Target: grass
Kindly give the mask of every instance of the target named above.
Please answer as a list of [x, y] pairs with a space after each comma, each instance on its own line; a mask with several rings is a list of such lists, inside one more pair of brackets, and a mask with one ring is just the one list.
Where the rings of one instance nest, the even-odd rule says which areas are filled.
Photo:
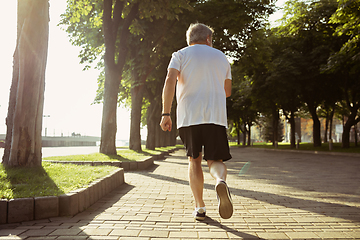
[[83, 165], [63, 164], [56, 164], [43, 162], [42, 167], [27, 167], [11, 168], [0, 165], [0, 199], [24, 198], [28, 197], [51, 196], [57, 196], [85, 186], [89, 184], [95, 180], [105, 176], [116, 169], [116, 167], [108, 166], [98, 166], [96, 167]]
[[76, 155], [58, 156], [46, 157], [42, 159], [45, 160], [66, 161], [98, 161], [102, 162], [113, 161], [133, 161], [140, 160], [146, 157], [142, 154], [140, 154], [134, 151], [128, 150], [118, 150], [116, 155], [108, 155], [100, 153], [82, 154]]
[[117, 155], [108, 155], [100, 153], [96, 153], [80, 155], [57, 156], [43, 158], [44, 160], [65, 161], [99, 161], [103, 162], [112, 161], [139, 161], [145, 159], [150, 156], [161, 154], [162, 152], [166, 152], [177, 147], [181, 147], [181, 145], [177, 145], [179, 146], [174, 146], [158, 148], [155, 148], [155, 150], [151, 150], [145, 149], [145, 146], [142, 146], [143, 151], [139, 152], [129, 149], [126, 147], [120, 147], [117, 151]]
[[[290, 147], [290, 143], [279, 143], [278, 145], [278, 149], [282, 150], [294, 150], [315, 151], [332, 152], [353, 153], [360, 153], [360, 146], [355, 147], [354, 143], [351, 143], [350, 148], [343, 148], [341, 147], [341, 143], [333, 143], [333, 150], [329, 151], [329, 143], [322, 143], [322, 147], [315, 147], [314, 148], [313, 143], [300, 143], [299, 147], [298, 149], [294, 149]], [[254, 143], [253, 148], [261, 148], [274, 149], [274, 146], [270, 143]], [[241, 147], [243, 145], [237, 145], [237, 143], [235, 142], [231, 142], [230, 145], [233, 146], [237, 146]]]
[[[43, 162], [42, 167], [25, 168], [21, 167], [17, 168], [7, 168], [0, 164], [0, 199], [24, 198], [29, 197], [52, 196], [57, 196], [78, 189], [87, 185], [95, 180], [107, 175], [117, 168], [109, 166], [90, 166], [84, 165], [62, 164]], [[79, 155], [58, 156], [43, 158], [45, 160], [68, 161], [139, 161], [153, 155], [157, 155], [175, 148], [183, 148], [182, 144], [177, 146], [157, 148], [154, 150], [149, 150], [142, 146], [143, 151], [139, 152], [134, 151], [127, 148], [118, 148], [117, 155], [109, 155], [98, 153]]]

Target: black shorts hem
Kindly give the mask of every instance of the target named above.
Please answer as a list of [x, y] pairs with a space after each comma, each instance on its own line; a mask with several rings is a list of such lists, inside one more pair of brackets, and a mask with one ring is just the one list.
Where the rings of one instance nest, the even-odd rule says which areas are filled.
[[218, 160], [227, 161], [231, 159], [232, 157], [230, 153], [226, 131], [226, 127], [214, 124], [201, 124], [199, 125], [195, 125], [184, 127], [179, 128], [180, 137], [186, 149], [187, 157], [198, 158], [200, 153], [201, 155], [204, 146], [204, 160]]

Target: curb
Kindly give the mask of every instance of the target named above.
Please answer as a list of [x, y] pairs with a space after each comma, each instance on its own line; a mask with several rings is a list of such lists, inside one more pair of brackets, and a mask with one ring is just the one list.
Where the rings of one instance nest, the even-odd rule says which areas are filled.
[[0, 224], [13, 223], [51, 218], [53, 217], [66, 216], [73, 216], [78, 213], [82, 212], [102, 197], [124, 183], [124, 169], [119, 168], [108, 175], [93, 182], [86, 188], [79, 189], [57, 196], [51, 196], [28, 198], [20, 198], [7, 200], [3, 199], [0, 199]]
[[5, 199], [0, 199], [0, 224], [7, 224], [18, 223], [28, 221], [46, 219], [56, 217], [69, 216], [73, 216], [84, 211], [108, 193], [120, 186], [125, 182], [124, 175], [124, 171], [129, 171], [144, 170], [155, 164], [153, 160], [162, 160], [171, 153], [177, 150], [177, 147], [166, 152], [162, 152], [161, 154], [152, 156], [139, 161], [129, 162], [120, 162], [116, 161], [108, 162], [96, 162], [86, 161], [82, 162], [76, 161], [61, 161], [43, 160], [44, 162], [48, 162], [65, 164], [88, 165], [94, 166], [103, 165], [115, 166], [119, 168], [103, 178], [98, 179], [91, 183], [86, 188], [82, 188], [57, 196], [50, 196], [27, 198], [20, 198], [7, 200]]

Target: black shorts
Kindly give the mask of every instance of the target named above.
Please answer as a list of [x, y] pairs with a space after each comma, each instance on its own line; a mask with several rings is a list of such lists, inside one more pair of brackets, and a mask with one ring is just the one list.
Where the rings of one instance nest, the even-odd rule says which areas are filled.
[[179, 134], [182, 141], [186, 149], [187, 155], [196, 159], [202, 151], [202, 146], [204, 146], [204, 160], [221, 160], [226, 161], [232, 158], [230, 153], [226, 131], [226, 127], [214, 124], [201, 124], [199, 125], [194, 125], [187, 127], [183, 127], [179, 128]]

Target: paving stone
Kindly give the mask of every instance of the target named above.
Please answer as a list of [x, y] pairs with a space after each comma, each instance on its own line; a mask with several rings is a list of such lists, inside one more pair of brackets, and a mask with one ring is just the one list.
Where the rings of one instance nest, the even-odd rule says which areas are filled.
[[12, 199], [8, 201], [8, 223], [16, 223], [26, 221], [30, 221], [34, 219], [34, 199], [32, 198], [20, 198], [16, 199]]
[[81, 212], [82, 212], [87, 209], [90, 205], [89, 198], [89, 192], [87, 188], [82, 188], [72, 191], [72, 193], [76, 193], [78, 197], [78, 211]]
[[100, 228], [94, 229], [90, 228], [86, 228], [86, 230], [85, 228], [81, 234], [85, 234], [91, 236], [105, 236], [109, 235], [109, 233], [114, 229], [108, 228]]
[[37, 236], [33, 237], [27, 237], [26, 240], [53, 240], [57, 238], [56, 236], [42, 236], [38, 237]]
[[335, 239], [333, 238], [340, 239], [351, 238], [353, 237], [343, 232], [316, 232], [315, 234], [319, 236], [320, 238], [327, 239]]
[[19, 236], [24, 237], [44, 237], [48, 235], [55, 230], [53, 229], [38, 229], [34, 230], [28, 230], [19, 235]]
[[35, 205], [34, 212], [35, 216], [35, 220], [39, 219], [43, 219], [60, 216], [59, 215], [59, 198], [55, 196], [49, 196], [45, 197], [35, 197], [34, 199]]
[[285, 234], [291, 238], [292, 239], [314, 239], [318, 238], [318, 234], [317, 236], [315, 233], [311, 232], [286, 232]]
[[114, 230], [108, 235], [121, 236], [135, 237], [139, 236], [140, 232], [140, 230], [134, 230], [122, 229], [120, 230], [116, 229]]
[[267, 239], [278, 239], [276, 240], [285, 239], [291, 239], [284, 233], [266, 233], [261, 232], [257, 233], [260, 238]]
[[[360, 238], [360, 224], [357, 219], [360, 214], [360, 204], [358, 199], [358, 188], [360, 164], [357, 159], [321, 155], [267, 151], [248, 148], [236, 148], [232, 150], [233, 160], [226, 162], [228, 169], [227, 182], [231, 191], [235, 210], [232, 218], [224, 220], [219, 217], [213, 180], [204, 161], [204, 200], [206, 204], [208, 217], [204, 222], [194, 220], [192, 216], [194, 201], [188, 184], [187, 169], [188, 161], [184, 150], [175, 152], [165, 160], [155, 162], [157, 166], [149, 169], [126, 172], [123, 176], [127, 180], [125, 184], [106, 195], [85, 211], [72, 217], [60, 218], [50, 218], [51, 223], [56, 223], [53, 228], [45, 222], [25, 222], [15, 230], [54, 230], [47, 237], [59, 239], [186, 239], [273, 239], [345, 238]], [[250, 161], [251, 165], [246, 175], [240, 177], [238, 174], [243, 165]], [[89, 203], [91, 194], [89, 189]], [[18, 235], [24, 232], [14, 233]]]
[[[0, 236], [7, 236], [11, 235], [12, 236], [16, 236], [21, 234], [26, 231], [28, 230], [26, 229], [0, 229]], [[3, 224], [2, 226], [4, 226]]]
[[177, 238], [182, 239], [186, 239], [190, 238], [197, 239], [198, 237], [198, 232], [194, 231], [171, 231], [169, 237], [170, 239]]
[[[89, 238], [88, 236], [60, 236], [55, 239], [59, 240], [57, 239], [64, 240], [71, 240], [69, 239], [74, 240], [88, 240]], [[93, 239], [93, 237], [89, 237], [91, 238], [89, 239]]]
[[79, 202], [78, 194], [74, 192], [69, 192], [71, 193], [64, 194], [59, 196], [59, 215], [62, 216], [73, 216], [79, 212], [79, 205], [78, 200]]
[[118, 237], [110, 236], [89, 236], [89, 238], [87, 239], [92, 240], [118, 240]]
[[162, 238], [167, 238], [169, 235], [169, 231], [156, 231], [142, 230], [139, 235], [139, 237], [148, 237], [155, 238], [153, 237]]
[[228, 235], [227, 235], [226, 231], [217, 232], [203, 231], [205, 232], [200, 231], [202, 232], [198, 232], [199, 238], [202, 239], [228, 239]]
[[0, 224], [4, 224], [7, 223], [7, 219], [8, 205], [8, 200], [4, 199], [0, 199]]
[[76, 236], [82, 231], [79, 229], [58, 229], [50, 233], [50, 237], [51, 235], [62, 236]]
[[140, 237], [142, 238], [138, 237], [120, 237], [119, 240], [150, 240], [150, 238], [148, 237]]

